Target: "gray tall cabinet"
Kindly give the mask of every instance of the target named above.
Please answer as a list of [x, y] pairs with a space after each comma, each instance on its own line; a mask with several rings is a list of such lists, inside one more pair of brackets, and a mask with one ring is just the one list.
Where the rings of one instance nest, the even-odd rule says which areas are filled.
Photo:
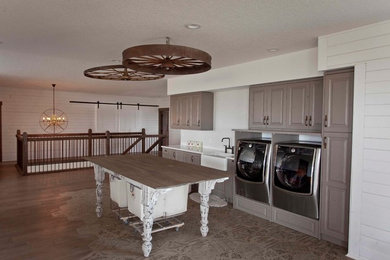
[[342, 70], [344, 71], [326, 72], [324, 78], [324, 90], [323, 115], [322, 136], [323, 140], [322, 153], [322, 159], [320, 213], [321, 226], [320, 231], [322, 239], [324, 239], [340, 245], [346, 246], [348, 241], [349, 191], [351, 170], [352, 122], [353, 82], [353, 70]]

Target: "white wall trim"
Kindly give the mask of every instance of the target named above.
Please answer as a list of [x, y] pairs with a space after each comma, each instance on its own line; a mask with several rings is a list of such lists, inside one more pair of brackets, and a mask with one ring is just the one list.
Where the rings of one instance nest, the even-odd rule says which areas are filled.
[[363, 191], [362, 189], [363, 171], [364, 143], [363, 145], [364, 137], [364, 111], [365, 107], [364, 105], [365, 101], [366, 63], [362, 63], [355, 66], [354, 91], [353, 115], [352, 152], [351, 173], [350, 194], [349, 233], [348, 252], [347, 256], [355, 259], [359, 258], [360, 252], [359, 244], [360, 242], [360, 235], [361, 197]]

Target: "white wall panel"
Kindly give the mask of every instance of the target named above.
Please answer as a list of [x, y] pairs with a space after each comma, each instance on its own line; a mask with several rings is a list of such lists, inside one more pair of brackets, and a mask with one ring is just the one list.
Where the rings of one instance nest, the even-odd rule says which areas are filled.
[[355, 67], [355, 86], [353, 141], [350, 219], [348, 256], [359, 259], [388, 259], [390, 254], [390, 92], [390, 58], [359, 64]]
[[213, 69], [204, 73], [171, 78], [167, 80], [168, 88], [168, 95], [200, 91], [211, 91], [257, 84], [314, 77], [321, 76], [324, 74], [317, 70], [317, 48], [314, 48], [305, 50], [254, 61], [250, 62], [221, 68]]
[[[33, 134], [39, 134], [44, 133], [39, 124], [39, 119], [42, 112], [52, 106], [52, 94], [50, 86], [47, 90], [24, 89], [5, 87], [0, 87], [0, 99], [3, 103], [2, 110], [3, 130], [2, 128], [3, 146], [3, 161], [16, 161], [16, 140], [15, 135], [17, 129]], [[70, 104], [69, 100], [118, 102], [129, 103], [156, 104], [161, 107], [169, 107], [169, 98], [151, 98], [120, 96], [100, 95], [86, 93], [68, 92], [60, 91], [60, 86], [57, 86], [56, 95], [56, 107], [64, 111], [68, 115], [69, 123], [66, 132], [86, 132], [90, 129], [103, 132], [107, 130], [114, 131], [118, 131], [119, 127], [118, 123], [119, 117], [119, 113], [115, 106], [106, 106], [102, 105], [98, 111], [95, 105], [77, 104]], [[158, 119], [157, 108], [140, 107], [140, 116], [136, 118], [122, 115], [122, 129], [135, 129], [131, 131], [140, 131], [142, 127], [146, 128], [147, 133], [153, 134], [157, 132], [158, 126]], [[129, 108], [124, 106], [123, 111]]]
[[[386, 58], [390, 58], [390, 20], [383, 22], [365, 26], [341, 32], [319, 37], [318, 46], [318, 70], [322, 71], [332, 69], [353, 66], [358, 63]], [[369, 65], [372, 66], [379, 66], [377, 65]]]

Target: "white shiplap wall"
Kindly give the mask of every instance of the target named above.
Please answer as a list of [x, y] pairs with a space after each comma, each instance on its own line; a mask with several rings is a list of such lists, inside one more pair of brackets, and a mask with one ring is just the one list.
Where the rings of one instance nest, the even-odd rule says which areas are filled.
[[358, 63], [364, 62], [369, 60], [373, 60], [386, 58], [390, 58], [390, 20], [350, 30], [319, 37], [318, 44], [318, 70], [322, 71], [337, 68], [353, 66]]
[[[122, 131], [138, 131], [144, 127], [148, 133], [156, 133], [158, 128], [158, 108], [142, 108], [138, 111], [134, 111], [135, 109], [130, 113], [120, 115], [114, 106], [110, 107], [105, 107], [99, 112], [94, 105], [76, 104], [70, 104], [69, 100], [96, 101], [153, 104], [161, 105], [159, 107], [169, 107], [169, 98], [154, 98], [122, 96], [102, 95], [87, 93], [68, 92], [60, 91], [61, 87], [57, 87], [56, 94], [56, 107], [64, 111], [68, 115], [69, 123], [66, 132], [87, 132], [90, 127], [94, 131], [106, 131], [103, 129], [119, 129]], [[31, 133], [44, 133], [39, 124], [39, 119], [42, 112], [52, 106], [52, 96], [51, 87], [47, 90], [27, 89], [0, 87], [0, 99], [3, 103], [2, 112], [3, 161], [16, 161], [16, 146], [15, 135], [17, 129]], [[113, 121], [105, 120], [102, 111], [106, 111], [105, 116], [109, 118], [115, 117], [117, 118], [121, 117], [121, 122], [115, 121], [115, 127], [112, 126]], [[125, 110], [131, 110], [127, 106]]]
[[355, 65], [355, 85], [353, 141], [351, 195], [350, 217], [349, 256], [358, 259], [390, 259], [390, 59], [384, 59]]

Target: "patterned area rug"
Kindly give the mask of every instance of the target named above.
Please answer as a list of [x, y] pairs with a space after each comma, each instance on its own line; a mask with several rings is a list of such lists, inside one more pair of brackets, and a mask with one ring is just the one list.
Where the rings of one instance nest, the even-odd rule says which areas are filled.
[[[186, 223], [178, 232], [173, 229], [153, 234], [153, 248], [149, 259], [293, 259], [345, 259], [346, 249], [301, 233], [232, 208], [230, 205], [222, 208], [210, 208], [209, 217], [209, 233], [206, 238], [202, 238], [200, 232], [200, 217], [199, 204], [188, 199], [188, 212], [180, 217]], [[142, 243], [141, 236], [131, 228], [119, 221], [110, 209], [109, 194], [107, 187], [105, 187], [103, 204], [104, 208], [103, 217], [98, 219], [95, 213], [95, 190], [91, 189], [74, 192], [63, 193], [63, 195], [72, 197], [56, 214], [65, 215], [69, 220], [80, 221], [85, 224], [77, 230], [81, 236], [96, 237], [89, 246], [93, 252], [82, 259], [144, 259], [141, 247]]]

